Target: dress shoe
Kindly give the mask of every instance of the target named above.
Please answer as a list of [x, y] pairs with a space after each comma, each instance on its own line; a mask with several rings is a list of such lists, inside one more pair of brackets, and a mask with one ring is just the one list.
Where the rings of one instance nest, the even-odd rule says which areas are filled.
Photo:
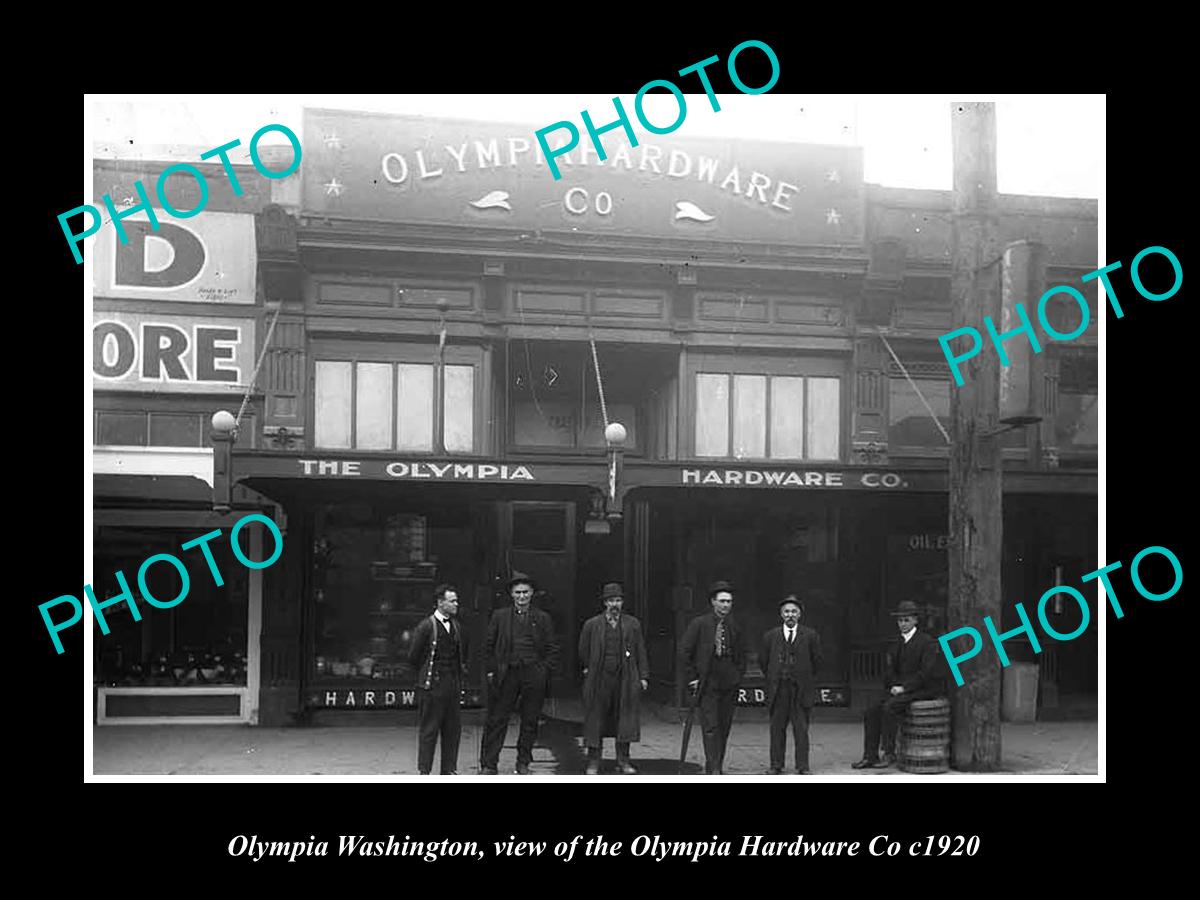
[[884, 754], [882, 758], [874, 764], [873, 768], [888, 768], [894, 766], [896, 763], [896, 758], [894, 754]]
[[440, 774], [443, 776], [456, 776], [458, 775], [457, 771], [450, 771], [448, 772], [441, 772]]
[[421, 776], [426, 776], [430, 775], [430, 771], [428, 770], [419, 770], [418, 774]]
[[515, 774], [520, 775], [530, 775], [529, 764], [527, 763], [517, 763], [515, 770]]
[[484, 766], [480, 768], [480, 774], [485, 775], [497, 775], [498, 771], [496, 767], [492, 766]]
[[811, 770], [807, 767], [797, 767], [796, 774], [801, 776], [808, 775], [812, 774]]
[[768, 770], [768, 774], [777, 776], [783, 774], [783, 769], [780, 767], [772, 767]]
[[635, 775], [639, 772], [631, 763], [629, 760], [620, 760], [617, 764], [617, 768], [620, 773], [626, 775]]
[[877, 767], [880, 761], [877, 757], [873, 758], [864, 756], [862, 759], [851, 764], [852, 768], [857, 769], [872, 768]]
[[598, 775], [599, 771], [600, 763], [599, 759], [589, 759], [586, 769], [586, 775]]

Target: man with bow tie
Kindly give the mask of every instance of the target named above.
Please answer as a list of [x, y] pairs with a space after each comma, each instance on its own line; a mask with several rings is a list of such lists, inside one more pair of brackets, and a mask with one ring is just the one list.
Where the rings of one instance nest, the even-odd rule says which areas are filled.
[[640, 694], [648, 688], [648, 660], [640, 623], [635, 617], [623, 613], [623, 589], [620, 583], [610, 582], [603, 585], [601, 595], [605, 608], [602, 613], [591, 618], [584, 624], [579, 640], [579, 659], [583, 667], [584, 743], [588, 750], [587, 775], [598, 775], [603, 753], [603, 737], [611, 734], [616, 740], [617, 771], [631, 776], [637, 772], [630, 759], [630, 743], [640, 741]]
[[441, 775], [455, 775], [461, 732], [460, 712], [461, 680], [465, 676], [468, 656], [462, 630], [455, 620], [458, 608], [458, 594], [454, 584], [439, 584], [435, 590], [436, 609], [431, 616], [421, 621], [415, 629], [408, 659], [417, 676], [419, 729], [418, 770], [421, 775], [431, 774], [434, 751], [440, 734], [441, 740]]
[[764, 636], [762, 659], [766, 674], [767, 703], [770, 716], [770, 774], [779, 775], [783, 773], [788, 723], [792, 727], [797, 775], [810, 774], [809, 759], [808, 723], [815, 696], [815, 676], [822, 662], [819, 634], [814, 630], [799, 623], [804, 609], [795, 595], [788, 595], [780, 604], [781, 625], [769, 630]]

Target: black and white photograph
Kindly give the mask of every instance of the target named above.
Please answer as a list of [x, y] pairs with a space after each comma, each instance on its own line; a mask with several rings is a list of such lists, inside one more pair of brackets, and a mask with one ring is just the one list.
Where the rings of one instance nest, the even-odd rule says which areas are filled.
[[1102, 252], [1104, 96], [802, 95], [764, 90], [770, 59], [749, 46], [744, 74], [712, 92], [691, 73], [634, 94], [88, 96], [91, 194], [61, 219], [64, 259], [79, 258], [91, 316], [88, 589], [42, 607], [48, 644], [83, 630], [88, 780], [591, 782], [729, 779], [790, 783], [1103, 781], [1104, 621], [1109, 609], [1178, 592], [1179, 559], [1147, 535], [1146, 554], [1105, 572], [1099, 464], [1104, 437], [1100, 327], [1124, 328], [1110, 311], [1172, 296], [1179, 248], [1153, 246], [1115, 270]]

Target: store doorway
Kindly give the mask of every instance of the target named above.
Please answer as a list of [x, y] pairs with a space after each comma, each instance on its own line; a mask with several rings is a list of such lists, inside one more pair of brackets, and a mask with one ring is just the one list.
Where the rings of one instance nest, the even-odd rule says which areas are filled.
[[577, 632], [574, 589], [576, 560], [575, 504], [564, 502], [521, 501], [509, 503], [511, 545], [509, 556], [511, 569], [529, 574], [538, 583], [533, 604], [550, 614], [561, 650], [560, 671], [554, 681], [554, 693], [559, 696], [568, 685], [574, 691], [576, 664], [575, 636]]

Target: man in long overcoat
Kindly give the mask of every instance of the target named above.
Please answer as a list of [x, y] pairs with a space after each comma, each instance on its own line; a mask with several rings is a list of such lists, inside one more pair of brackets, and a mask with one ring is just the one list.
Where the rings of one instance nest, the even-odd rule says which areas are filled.
[[618, 582], [603, 584], [601, 597], [605, 611], [589, 619], [584, 625], [580, 636], [579, 657], [583, 670], [584, 738], [588, 753], [587, 775], [598, 774], [603, 752], [603, 738], [610, 735], [616, 738], [617, 769], [624, 774], [637, 774], [630, 760], [630, 743], [640, 741], [640, 694], [648, 688], [648, 662], [641, 626], [637, 619], [622, 612], [624, 590]]
[[780, 604], [781, 624], [765, 633], [762, 657], [766, 675], [767, 704], [770, 716], [770, 774], [778, 775], [783, 773], [788, 724], [790, 720], [794, 740], [796, 774], [809, 774], [809, 754], [808, 723], [815, 696], [815, 676], [822, 663], [820, 640], [816, 631], [799, 623], [804, 609], [796, 595], [788, 595]]

